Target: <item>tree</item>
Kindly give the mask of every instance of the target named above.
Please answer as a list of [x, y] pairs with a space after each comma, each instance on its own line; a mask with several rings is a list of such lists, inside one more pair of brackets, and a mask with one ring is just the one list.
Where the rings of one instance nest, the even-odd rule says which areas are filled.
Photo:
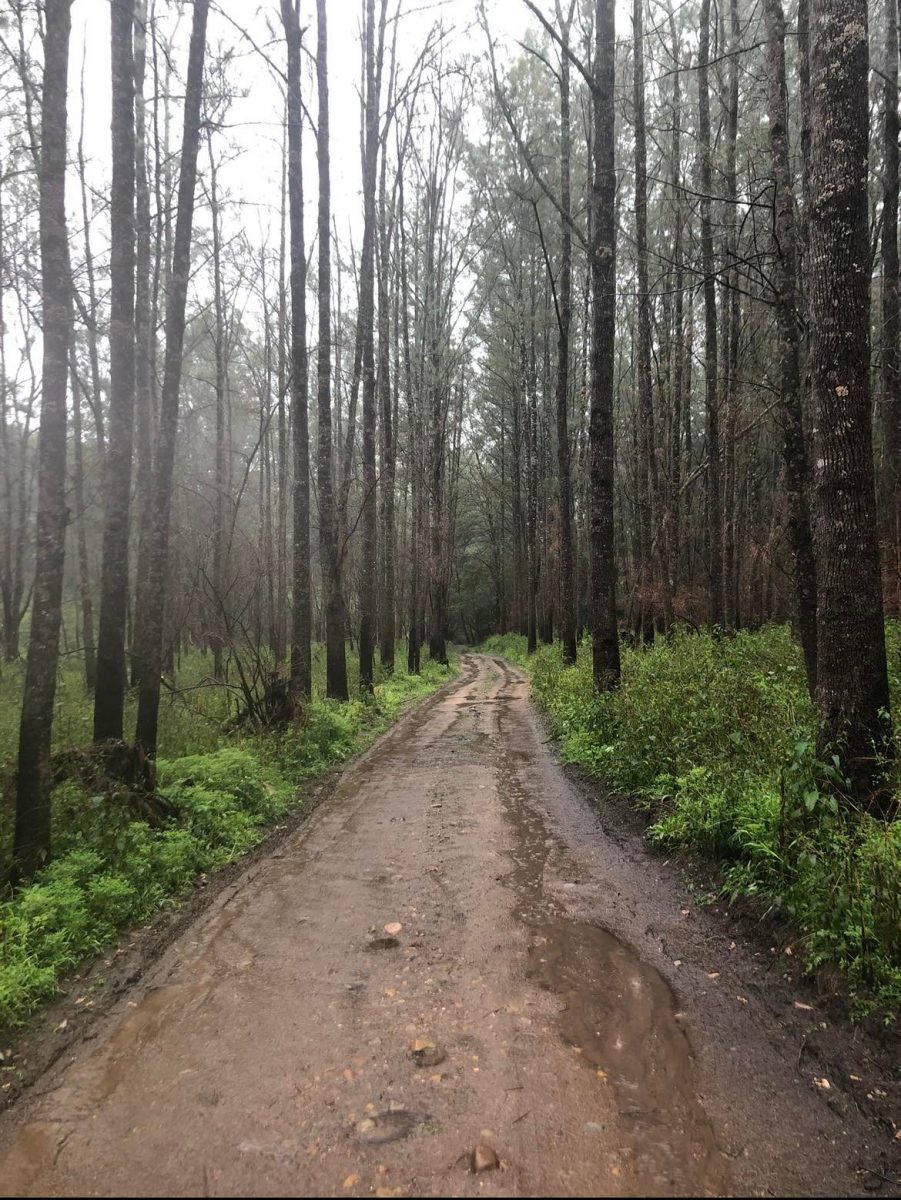
[[386, 9], [386, 0], [382, 0], [377, 34], [374, 0], [365, 0], [364, 31], [363, 188], [364, 224], [360, 271], [359, 311], [361, 332], [363, 497], [362, 502], [362, 557], [360, 579], [360, 689], [371, 693], [374, 683], [374, 650], [377, 627], [377, 560], [376, 387], [374, 352], [375, 299], [375, 233], [379, 103]]
[[70, 270], [66, 222], [65, 193], [67, 131], [67, 80], [71, 23], [70, 0], [46, 0], [40, 154], [40, 241], [43, 348], [35, 575], [31, 624], [19, 732], [13, 865], [13, 882], [28, 881], [51, 856], [50, 755], [59, 645], [67, 511], [65, 488], [67, 419], [66, 401], [71, 325]]
[[809, 689], [814, 694], [817, 680], [816, 577], [807, 489], [807, 459], [803, 414], [799, 340], [800, 336], [794, 198], [791, 184], [787, 95], [785, 72], [785, 20], [780, 0], [766, 0], [765, 13], [768, 42], [769, 126], [774, 193], [774, 228], [776, 275], [776, 314], [780, 340], [779, 382], [781, 401], [782, 444], [789, 537], [794, 563], [795, 608], [798, 631], [804, 654]]
[[885, 467], [884, 476], [885, 542], [889, 580], [894, 576], [894, 603], [897, 615], [901, 615], [901, 360], [899, 356], [899, 331], [901, 327], [901, 302], [899, 298], [898, 214], [899, 192], [899, 155], [898, 70], [899, 66], [898, 9], [894, 0], [886, 0], [886, 58], [883, 82], [883, 139], [884, 145], [882, 231], [882, 384], [881, 409]]
[[167, 593], [170, 519], [179, 404], [196, 177], [200, 135], [200, 115], [209, 0], [194, 0], [192, 31], [189, 50], [175, 236], [166, 298], [164, 374], [158, 424], [147, 581], [147, 610], [143, 644], [136, 649], [141, 659], [135, 740], [151, 758], [156, 755], [159, 704], [163, 658], [163, 616]]
[[591, 627], [593, 650], [593, 677], [596, 690], [609, 690], [620, 683], [620, 658], [616, 608], [616, 570], [614, 503], [614, 475], [615, 449], [613, 415], [616, 302], [615, 143], [615, 0], [596, 0], [593, 77], [591, 82], [592, 176], [589, 196], [591, 231], [589, 256], [591, 277], [591, 367], [589, 413], [589, 504]]
[[128, 587], [128, 549], [135, 390], [135, 141], [133, 25], [133, 0], [111, 0], [112, 119], [111, 254], [110, 387], [107, 452], [105, 458], [105, 506], [94, 713], [94, 740], [122, 739], [126, 680], [125, 633]]
[[301, 57], [302, 38], [298, 0], [282, 0], [282, 18], [288, 50], [287, 94], [288, 149], [288, 190], [290, 231], [291, 355], [291, 414], [293, 426], [293, 528], [292, 629], [290, 667], [291, 691], [294, 699], [303, 700], [311, 697], [311, 617], [308, 398], [308, 355], [306, 339], [306, 262], [304, 245], [302, 146]]
[[557, 16], [561, 37], [560, 74], [560, 203], [561, 207], [560, 224], [561, 252], [560, 265], [556, 399], [557, 460], [560, 516], [560, 632], [564, 663], [568, 665], [576, 662], [576, 638], [574, 596], [574, 560], [572, 526], [572, 498], [569, 429], [569, 378], [570, 338], [572, 322], [572, 244], [570, 77], [569, 38], [576, 0], [571, 0], [565, 17], [557, 0]]
[[341, 551], [338, 541], [333, 484], [332, 458], [331, 375], [330, 167], [326, 0], [317, 0], [317, 71], [319, 106], [317, 137], [319, 177], [318, 230], [319, 259], [318, 270], [318, 309], [319, 333], [317, 355], [319, 540], [323, 584], [326, 634], [326, 695], [340, 700], [348, 699], [344, 628], [345, 614], [341, 575]]
[[707, 553], [709, 578], [710, 620], [716, 626], [722, 626], [724, 618], [722, 555], [722, 523], [720, 466], [717, 316], [711, 208], [713, 183], [711, 144], [709, 82], [710, 36], [710, 0], [701, 0], [698, 66], [699, 120], [699, 167], [701, 247], [705, 324], [705, 397], [707, 456], [706, 486], [707, 492]]
[[820, 721], [820, 756], [838, 753], [852, 799], [879, 816], [888, 816], [893, 807], [885, 770], [892, 747], [871, 435], [869, 260], [867, 197], [868, 133], [868, 53], [866, 0], [810, 0], [811, 80], [829, 80], [829, 86], [811, 87], [810, 193], [808, 267], [811, 391], [813, 422], [814, 539], [817, 568], [817, 704]]

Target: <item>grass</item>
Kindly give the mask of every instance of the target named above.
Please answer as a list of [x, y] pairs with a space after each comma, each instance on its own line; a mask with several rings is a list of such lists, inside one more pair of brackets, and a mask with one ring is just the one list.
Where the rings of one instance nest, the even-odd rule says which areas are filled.
[[[198, 654], [185, 661], [178, 678], [180, 693], [165, 702], [161, 717], [159, 791], [174, 805], [177, 817], [157, 830], [71, 782], [57, 787], [53, 794], [54, 859], [27, 888], [0, 902], [0, 1030], [20, 1026], [40, 1004], [56, 994], [61, 977], [112, 942], [122, 927], [145, 919], [161, 907], [175, 902], [199, 877], [239, 858], [263, 838], [268, 827], [294, 805], [298, 783], [366, 748], [411, 705], [446, 682], [457, 670], [426, 662], [419, 677], [400, 668], [406, 657], [401, 646], [396, 673], [377, 682], [374, 696], [343, 703], [325, 700], [323, 654], [317, 651], [314, 662], [314, 697], [303, 722], [276, 735], [224, 736], [221, 728], [230, 715], [228, 696], [222, 688], [201, 686], [210, 665]], [[90, 740], [91, 710], [76, 664], [70, 662], [61, 673], [55, 734], [58, 747]], [[6, 670], [0, 684], [0, 760], [7, 772], [13, 764], [18, 721], [17, 671]], [[0, 823], [0, 866], [9, 859], [12, 827], [11, 811], [5, 806]], [[356, 663], [352, 663], [351, 684], [356, 689]]]
[[[645, 648], [623, 648], [622, 683], [617, 692], [598, 696], [592, 686], [590, 644], [581, 645], [576, 667], [564, 670], [558, 646], [548, 646], [529, 657], [524, 637], [491, 638], [484, 648], [527, 669], [536, 701], [546, 712], [564, 758], [628, 794], [651, 814], [650, 841], [660, 847], [690, 847], [722, 863], [723, 894], [731, 900], [749, 897], [797, 931], [799, 949], [809, 970], [830, 964], [840, 968], [861, 1008], [876, 1009], [889, 1021], [901, 1006], [901, 820], [888, 826], [838, 805], [832, 790], [822, 785], [829, 768], [815, 761], [815, 715], [807, 692], [800, 650], [786, 627], [770, 627], [724, 639], [680, 631]], [[889, 623], [887, 634], [896, 735], [901, 714], [901, 623]]]

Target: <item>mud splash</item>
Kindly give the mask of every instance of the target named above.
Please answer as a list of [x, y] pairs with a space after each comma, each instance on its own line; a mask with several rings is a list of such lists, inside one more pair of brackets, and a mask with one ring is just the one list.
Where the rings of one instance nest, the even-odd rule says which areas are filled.
[[530, 930], [526, 976], [560, 1001], [558, 1026], [561, 1038], [572, 1047], [582, 1065], [598, 1074], [598, 1087], [613, 1087], [622, 1124], [631, 1143], [625, 1150], [635, 1183], [648, 1194], [728, 1194], [728, 1168], [711, 1124], [696, 1094], [692, 1051], [670, 986], [658, 971], [607, 930], [570, 918], [562, 904], [545, 888], [550, 859], [556, 872], [566, 870], [566, 855], [526, 799], [530, 789], [520, 775], [528, 769], [528, 756], [516, 751], [516, 729], [505, 729], [501, 712], [502, 763], [498, 772], [498, 788], [506, 816], [515, 831], [513, 869], [503, 880], [517, 894], [516, 918]]

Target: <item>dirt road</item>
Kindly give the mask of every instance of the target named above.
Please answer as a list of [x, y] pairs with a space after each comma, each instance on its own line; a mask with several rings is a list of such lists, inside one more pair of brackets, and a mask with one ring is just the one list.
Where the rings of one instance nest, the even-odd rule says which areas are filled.
[[[0, 1192], [4, 1195], [448, 1195], [843, 1194], [874, 1186], [859, 1167], [877, 1162], [886, 1136], [853, 1111], [837, 1114], [754, 996], [737, 994], [726, 936], [710, 929], [663, 864], [607, 834], [554, 762], [520, 676], [498, 660], [470, 656], [457, 683], [406, 719], [350, 770], [307, 826], [185, 933], [99, 1031], [0, 1123]], [[501, 1166], [474, 1174], [469, 1154], [480, 1141], [496, 1150]]]

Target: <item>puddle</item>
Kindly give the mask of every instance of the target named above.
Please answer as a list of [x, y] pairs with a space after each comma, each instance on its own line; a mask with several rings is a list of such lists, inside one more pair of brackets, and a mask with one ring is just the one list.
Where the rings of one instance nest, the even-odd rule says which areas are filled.
[[558, 845], [539, 816], [530, 808], [514, 762], [522, 756], [505, 752], [498, 775], [499, 793], [516, 836], [512, 857], [513, 869], [503, 880], [517, 895], [515, 914], [530, 932], [526, 977], [561, 1001], [558, 1023], [561, 1038], [577, 1052], [580, 1065], [598, 1074], [598, 1087], [613, 1087], [621, 1124], [631, 1140], [636, 1176], [652, 1192], [722, 1192], [728, 1188], [726, 1167], [711, 1124], [695, 1092], [691, 1045], [676, 1016], [676, 999], [665, 978], [624, 943], [604, 928], [571, 919], [561, 905], [544, 891], [547, 861]]

